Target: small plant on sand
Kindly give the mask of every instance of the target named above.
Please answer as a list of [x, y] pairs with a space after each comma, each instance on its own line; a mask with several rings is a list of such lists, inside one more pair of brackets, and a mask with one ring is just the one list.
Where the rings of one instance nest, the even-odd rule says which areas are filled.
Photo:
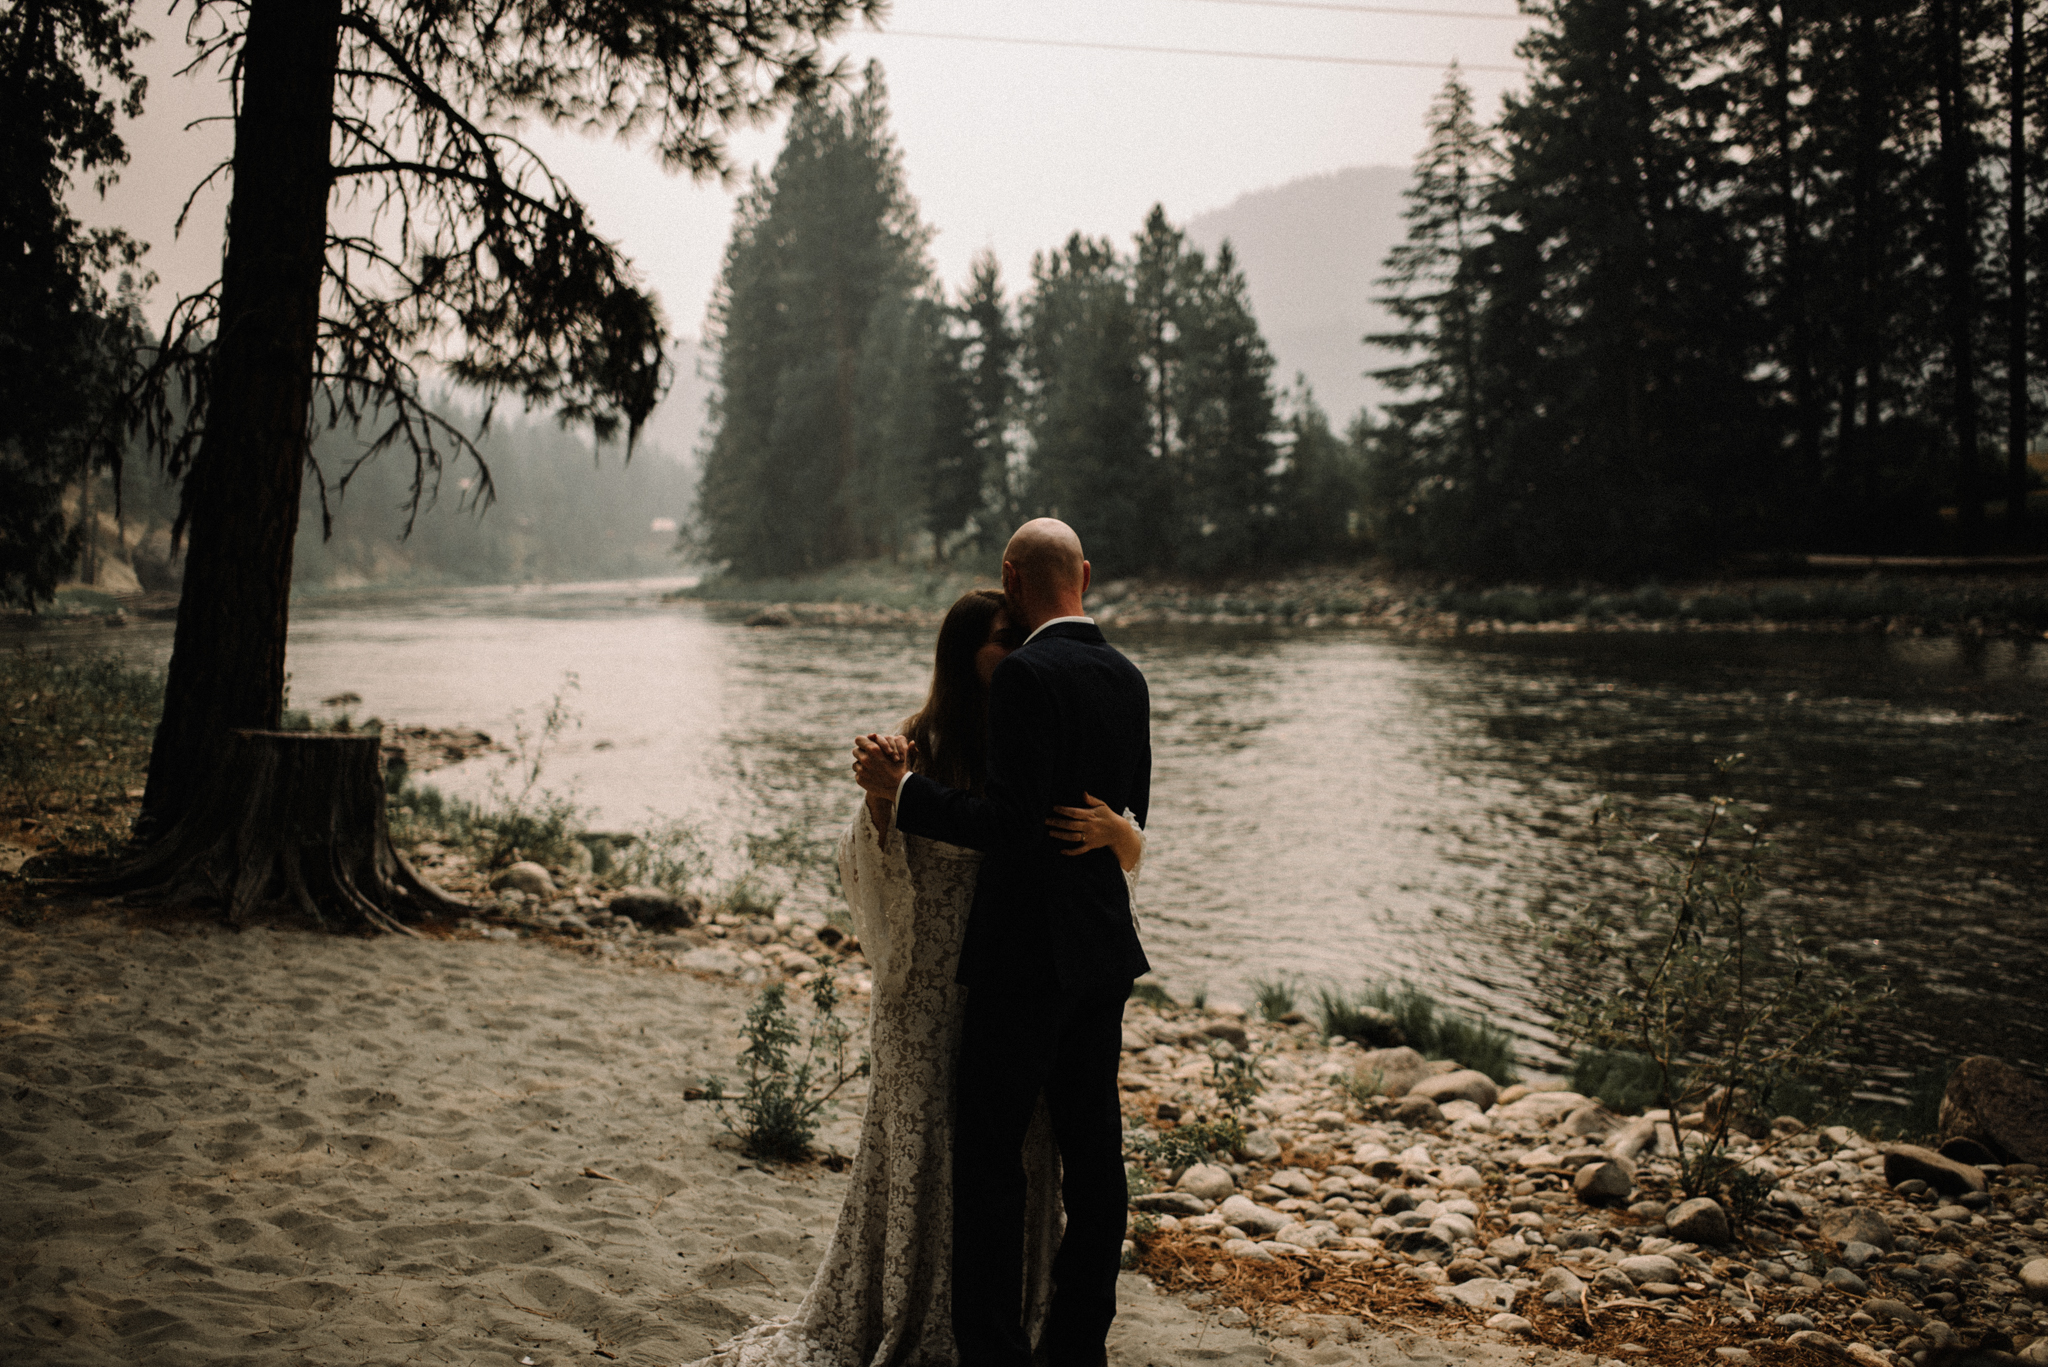
[[1142, 1132], [1132, 1143], [1129, 1155], [1143, 1166], [1169, 1172], [1179, 1172], [1194, 1164], [1209, 1162], [1221, 1155], [1227, 1160], [1244, 1142], [1247, 1132], [1235, 1117], [1226, 1116], [1208, 1121], [1183, 1120], [1167, 1130]]
[[711, 869], [710, 857], [694, 826], [679, 820], [657, 820], [638, 833], [621, 849], [614, 848], [607, 868], [596, 870], [613, 886], [652, 886], [674, 894], [684, 893], [708, 877]]
[[805, 1157], [826, 1107], [846, 1083], [867, 1073], [866, 1059], [852, 1060], [848, 1052], [854, 1033], [837, 1014], [839, 997], [836, 979], [823, 971], [808, 986], [812, 1017], [807, 1035], [791, 1012], [784, 985], [778, 981], [763, 986], [749, 1010], [741, 1034], [747, 1043], [740, 1056], [747, 1073], [740, 1093], [729, 1096], [718, 1079], [706, 1081], [705, 1096], [718, 1105], [722, 1122], [752, 1157], [790, 1161]]
[[[1647, 1080], [1670, 1120], [1681, 1186], [1687, 1196], [1720, 1195], [1732, 1208], [1754, 1210], [1757, 1200], [1729, 1151], [1730, 1134], [1766, 1115], [1779, 1095], [1820, 1074], [1837, 1056], [1845, 1027], [1871, 1002], [1809, 949], [1794, 906], [1779, 900], [1765, 916], [1754, 906], [1765, 891], [1760, 867], [1768, 848], [1761, 828], [1729, 798], [1707, 800], [1689, 839], [1637, 831], [1605, 800], [1594, 813], [1594, 835], [1623, 840], [1634, 894], [1587, 904], [1568, 916], [1548, 943], [1560, 956], [1568, 978], [1560, 1031], [1580, 1049], [1627, 1056], [1638, 1088]], [[1702, 1118], [1689, 1128], [1682, 1118], [1697, 1105]], [[1739, 754], [1716, 765], [1724, 775], [1742, 759]]]

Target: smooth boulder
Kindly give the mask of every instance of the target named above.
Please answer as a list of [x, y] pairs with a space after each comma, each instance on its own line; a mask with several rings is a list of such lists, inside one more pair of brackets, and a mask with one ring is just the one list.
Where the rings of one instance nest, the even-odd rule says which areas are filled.
[[1860, 1205], [1827, 1210], [1820, 1216], [1819, 1229], [1822, 1236], [1845, 1247], [1853, 1243], [1860, 1243], [1888, 1251], [1894, 1247], [1895, 1234], [1883, 1216], [1875, 1210]]
[[555, 890], [553, 879], [546, 868], [532, 861], [519, 861], [490, 877], [489, 886], [494, 892], [509, 889], [518, 891], [530, 897], [545, 898], [551, 897]]
[[1259, 1234], [1272, 1234], [1292, 1223], [1291, 1217], [1259, 1205], [1243, 1195], [1232, 1195], [1222, 1202], [1215, 1211], [1231, 1225], [1250, 1233]]
[[1920, 1146], [1899, 1144], [1887, 1146], [1884, 1152], [1884, 1176], [1887, 1184], [1896, 1188], [1903, 1182], [1918, 1179], [1936, 1191], [1953, 1197], [1986, 1190], [1986, 1180], [1982, 1171], [1974, 1166], [1960, 1163]]
[[1959, 1064], [1949, 1079], [1939, 1110], [1939, 1135], [1945, 1141], [1960, 1138], [1972, 1140], [1989, 1150], [2000, 1163], [2048, 1164], [2048, 1087], [2001, 1060], [1986, 1056], [1972, 1056]]
[[1682, 1242], [1716, 1246], [1730, 1243], [1732, 1233], [1729, 1218], [1718, 1202], [1702, 1197], [1682, 1202], [1667, 1213], [1665, 1221], [1669, 1236]]
[[1187, 1169], [1176, 1184], [1178, 1190], [1211, 1201], [1220, 1201], [1229, 1197], [1235, 1190], [1235, 1182], [1229, 1170], [1213, 1164], [1195, 1164]]
[[1579, 1170], [1574, 1179], [1574, 1192], [1580, 1201], [1588, 1205], [1611, 1205], [1625, 1201], [1634, 1189], [1633, 1179], [1626, 1165], [1618, 1161], [1605, 1160], [1587, 1164]]
[[2019, 1281], [2024, 1291], [2032, 1298], [2038, 1300], [2048, 1300], [2048, 1257], [2033, 1258], [2021, 1267], [2019, 1275]]
[[1406, 1045], [1365, 1051], [1353, 1067], [1353, 1076], [1359, 1083], [1372, 1085], [1379, 1095], [1394, 1097], [1405, 1095], [1415, 1083], [1428, 1075], [1428, 1064], [1420, 1053]]
[[1412, 1085], [1407, 1094], [1411, 1097], [1424, 1097], [1440, 1106], [1452, 1100], [1466, 1100], [1478, 1106], [1482, 1112], [1492, 1108], [1498, 1099], [1498, 1086], [1484, 1073], [1471, 1069], [1462, 1069], [1439, 1076], [1425, 1078]]

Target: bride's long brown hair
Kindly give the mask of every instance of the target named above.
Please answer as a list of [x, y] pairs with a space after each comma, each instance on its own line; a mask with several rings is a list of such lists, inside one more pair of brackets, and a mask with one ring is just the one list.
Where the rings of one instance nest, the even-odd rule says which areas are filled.
[[969, 590], [951, 606], [939, 630], [931, 686], [923, 706], [903, 723], [903, 733], [918, 745], [917, 769], [945, 786], [979, 792], [986, 777], [986, 691], [974, 666], [979, 649], [989, 641], [991, 624], [1007, 604], [1003, 592], [992, 590]]

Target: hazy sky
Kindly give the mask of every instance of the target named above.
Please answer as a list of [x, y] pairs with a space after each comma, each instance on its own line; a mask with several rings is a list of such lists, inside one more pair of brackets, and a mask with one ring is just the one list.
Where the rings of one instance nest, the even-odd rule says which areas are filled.
[[[1023, 282], [1030, 256], [1079, 230], [1126, 240], [1155, 201], [1178, 222], [1256, 189], [1347, 166], [1408, 163], [1420, 145], [1426, 108], [1452, 58], [1461, 61], [1486, 113], [1519, 77], [1512, 47], [1528, 26], [1509, 0], [1388, 0], [1387, 4], [1258, 0], [897, 0], [880, 33], [857, 28], [835, 45], [855, 63], [882, 60], [910, 188], [936, 232], [933, 252], [943, 280], [957, 287], [977, 250], [994, 249], [1013, 288]], [[159, 316], [176, 292], [202, 284], [217, 271], [224, 192], [201, 197], [180, 241], [170, 231], [181, 200], [232, 143], [226, 122], [185, 130], [187, 121], [226, 111], [223, 90], [213, 79], [172, 76], [185, 59], [182, 12], [169, 18], [161, 0], [146, 0], [138, 20], [158, 37], [143, 58], [152, 78], [146, 115], [127, 131], [134, 161], [102, 205], [76, 189], [76, 209], [92, 223], [119, 223], [153, 244], [149, 261], [163, 278], [151, 313]], [[728, 232], [735, 187], [665, 176], [645, 150], [534, 128], [528, 137], [590, 205], [600, 230], [620, 240], [657, 291], [676, 330], [697, 333]], [[1051, 42], [1294, 54], [1323, 59], [1306, 62], [1037, 45]], [[739, 165], [770, 165], [780, 144], [780, 127], [744, 133], [734, 143]], [[1348, 65], [1327, 59], [1419, 62], [1419, 67]], [[943, 34], [1030, 40], [1030, 44], [926, 36]]]

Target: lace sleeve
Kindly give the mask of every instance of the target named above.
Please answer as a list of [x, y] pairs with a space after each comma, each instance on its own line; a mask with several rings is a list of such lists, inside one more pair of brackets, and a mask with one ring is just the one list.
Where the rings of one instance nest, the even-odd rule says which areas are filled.
[[1123, 871], [1127, 884], [1132, 919], [1134, 929], [1139, 928], [1138, 905], [1138, 884], [1144, 861], [1144, 850], [1147, 843], [1144, 830], [1133, 811], [1126, 809], [1122, 815], [1138, 830], [1141, 846], [1138, 862], [1131, 868]]
[[842, 889], [854, 923], [855, 934], [879, 987], [896, 983], [907, 968], [907, 938], [914, 909], [905, 838], [897, 831], [885, 850], [864, 798], [840, 843], [839, 862]]

